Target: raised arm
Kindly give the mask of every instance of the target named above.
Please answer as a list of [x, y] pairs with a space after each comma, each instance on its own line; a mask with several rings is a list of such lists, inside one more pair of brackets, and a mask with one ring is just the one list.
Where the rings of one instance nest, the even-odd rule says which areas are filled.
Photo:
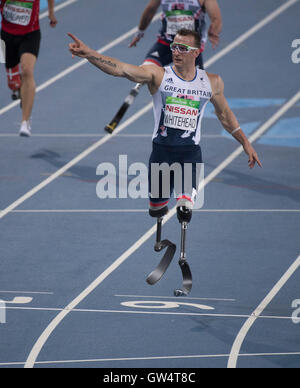
[[139, 30], [135, 35], [129, 46], [130, 47], [136, 46], [136, 45], [143, 36], [145, 31], [150, 24], [153, 18], [161, 3], [161, 0], [150, 0], [143, 12], [138, 26]]
[[215, 112], [218, 118], [225, 130], [226, 130], [243, 146], [244, 150], [249, 157], [248, 163], [250, 168], [254, 167], [256, 162], [261, 168], [262, 166], [257, 154], [241, 128], [236, 117], [230, 108], [226, 99], [224, 95], [224, 83], [221, 77], [213, 74], [209, 74], [210, 81], [212, 86], [213, 94], [211, 101], [215, 108]]
[[69, 44], [69, 49], [73, 56], [78, 56], [87, 59], [92, 64], [97, 67], [102, 71], [110, 75], [117, 77], [124, 77], [131, 81], [138, 83], [144, 83], [148, 84], [149, 89], [152, 94], [155, 93], [161, 82], [163, 75], [163, 69], [153, 65], [143, 66], [137, 66], [122, 62], [117, 59], [102, 55], [87, 46], [73, 34], [69, 33], [68, 35], [73, 39], [73, 42]]
[[208, 37], [214, 49], [219, 43], [219, 36], [221, 32], [222, 28], [222, 18], [220, 9], [217, 0], [205, 0], [204, 5], [210, 20], [210, 26], [208, 30]]

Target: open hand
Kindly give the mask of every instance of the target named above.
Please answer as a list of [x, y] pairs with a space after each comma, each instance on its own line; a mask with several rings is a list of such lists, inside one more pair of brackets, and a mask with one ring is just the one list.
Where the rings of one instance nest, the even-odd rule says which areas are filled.
[[246, 153], [249, 157], [248, 164], [251, 169], [255, 166], [255, 162], [256, 163], [261, 167], [262, 167], [262, 165], [256, 152], [250, 143], [249, 143], [243, 147]]

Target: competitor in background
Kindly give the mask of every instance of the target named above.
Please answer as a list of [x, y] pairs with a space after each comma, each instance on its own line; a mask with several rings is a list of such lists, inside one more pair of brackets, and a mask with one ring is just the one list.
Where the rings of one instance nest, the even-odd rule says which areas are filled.
[[[163, 12], [161, 18], [162, 25], [158, 37], [157, 41], [147, 54], [144, 63], [150, 62], [162, 66], [168, 66], [172, 61], [172, 56], [169, 48], [178, 30], [184, 28], [197, 31], [201, 40], [200, 54], [197, 58], [196, 63], [203, 70], [203, 64], [202, 53], [208, 38], [214, 49], [219, 43], [219, 38], [222, 28], [222, 19], [220, 9], [216, 0], [150, 0], [143, 13], [140, 20], [138, 30], [129, 46], [134, 47], [144, 35], [145, 31], [150, 24], [160, 5]], [[205, 16], [207, 14], [210, 20], [210, 25], [207, 31]]]
[[[0, 9], [2, 18], [1, 39], [5, 42], [6, 48], [5, 63], [7, 75], [8, 86], [11, 90], [13, 100], [21, 98], [22, 116], [22, 121], [19, 133], [20, 136], [31, 136], [31, 126], [30, 121], [35, 95], [36, 86], [34, 76], [34, 69], [39, 52], [41, 36], [39, 21], [40, 4], [40, 0], [0, 0]], [[48, 7], [50, 23], [50, 27], [55, 27], [57, 23], [54, 12], [55, 0], [48, 0]]]
[[[202, 155], [200, 146], [201, 134], [201, 123], [204, 111], [209, 101], [213, 104], [217, 117], [224, 128], [242, 145], [245, 152], [248, 156], [248, 164], [251, 169], [257, 164], [261, 167], [261, 163], [257, 154], [241, 128], [224, 95], [224, 83], [219, 75], [207, 73], [195, 65], [195, 61], [200, 51], [201, 44], [198, 33], [192, 30], [181, 29], [177, 33], [171, 46], [173, 61], [174, 65], [165, 68], [154, 65], [146, 65], [136, 66], [102, 55], [91, 49], [73, 35], [69, 34], [74, 42], [69, 44], [69, 49], [72, 54], [86, 59], [102, 71], [110, 75], [118, 77], [124, 77], [132, 81], [146, 84], [153, 99], [154, 111], [154, 119], [153, 148], [149, 163], [149, 181], [150, 199], [149, 215], [157, 218], [157, 237], [156, 250], [161, 250], [161, 231], [162, 219], [168, 212], [168, 204], [174, 184], [174, 178], [169, 174], [167, 178], [163, 175], [152, 174], [158, 165], [167, 164], [170, 169], [176, 164], [181, 166], [181, 193], [176, 190], [177, 208], [177, 216], [182, 228], [180, 265], [182, 270], [184, 281], [183, 290], [175, 290], [175, 296], [185, 295], [190, 292], [192, 282], [190, 269], [186, 262], [185, 249], [185, 242], [187, 225], [191, 220], [194, 203], [198, 188], [197, 183], [197, 164], [202, 164]], [[164, 273], [173, 257], [169, 250], [165, 255], [158, 267], [149, 276], [147, 280], [150, 284], [156, 283]], [[171, 189], [167, 198], [163, 191], [167, 180]], [[193, 165], [192, 174], [186, 174], [185, 169], [186, 164]], [[159, 194], [154, 195], [152, 188]], [[171, 249], [173, 244], [168, 244]]]
[[[150, 24], [160, 5], [163, 12], [161, 18], [162, 23], [157, 42], [152, 46], [145, 57], [144, 64], [154, 64], [161, 67], [168, 66], [172, 61], [172, 55], [170, 50], [170, 46], [178, 30], [183, 28], [196, 31], [200, 38], [201, 43], [200, 52], [196, 60], [196, 65], [203, 70], [203, 59], [202, 54], [208, 37], [214, 49], [219, 43], [219, 38], [222, 27], [222, 19], [220, 10], [217, 0], [150, 0], [144, 10], [139, 23], [138, 30], [129, 46], [132, 47], [136, 45], [144, 35], [145, 31]], [[139, 82], [130, 92], [123, 104], [113, 119], [104, 129], [110, 133], [112, 133], [139, 92], [141, 85]], [[207, 31], [207, 29], [205, 17], [207, 13], [210, 20], [210, 25]]]

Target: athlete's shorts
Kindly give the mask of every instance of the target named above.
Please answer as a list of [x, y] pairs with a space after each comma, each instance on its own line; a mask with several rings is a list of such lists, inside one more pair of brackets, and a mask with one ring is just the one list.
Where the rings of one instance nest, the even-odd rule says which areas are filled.
[[23, 53], [28, 53], [32, 54], [37, 57], [38, 57], [40, 47], [41, 35], [40, 29], [24, 35], [13, 35], [6, 32], [2, 30], [1, 33], [1, 39], [5, 42], [6, 46], [6, 65], [5, 63], [6, 68], [13, 68], [20, 63], [20, 59]]
[[[170, 48], [170, 43], [167, 42], [163, 40], [159, 39], [153, 46], [149, 51], [146, 56], [144, 62], [150, 62], [162, 67], [164, 67], [170, 65], [173, 61], [172, 56], [172, 52]], [[203, 69], [203, 62], [202, 53], [200, 53], [196, 60], [196, 66], [197, 66], [201, 69]]]
[[199, 185], [200, 171], [202, 164], [202, 153], [199, 145], [185, 146], [166, 146], [154, 143], [149, 162], [148, 177], [150, 209], [153, 211], [160, 210], [167, 205], [174, 191], [177, 202], [177, 206], [186, 206], [192, 209]]

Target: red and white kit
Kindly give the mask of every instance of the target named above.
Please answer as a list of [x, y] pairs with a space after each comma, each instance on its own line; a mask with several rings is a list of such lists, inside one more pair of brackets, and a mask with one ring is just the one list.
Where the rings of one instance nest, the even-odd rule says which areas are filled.
[[8, 33], [15, 35], [24, 35], [34, 31], [39, 30], [39, 18], [40, 0], [23, 0], [19, 1], [13, 0], [1, 0], [1, 6], [0, 6], [2, 17], [2, 30]]

